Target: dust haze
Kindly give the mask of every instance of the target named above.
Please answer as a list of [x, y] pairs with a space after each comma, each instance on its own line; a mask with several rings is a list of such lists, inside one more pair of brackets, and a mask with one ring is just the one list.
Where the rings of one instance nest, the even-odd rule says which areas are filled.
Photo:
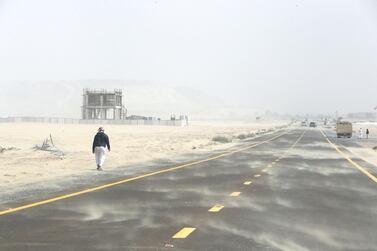
[[122, 88], [125, 93], [125, 104], [131, 114], [141, 114], [167, 117], [173, 113], [189, 114], [195, 118], [235, 118], [251, 117], [268, 112], [283, 114], [321, 114], [359, 112], [372, 112], [377, 103], [374, 96], [377, 91], [377, 32], [377, 5], [374, 0], [356, 1], [347, 0], [325, 1], [296, 0], [292, 1], [177, 1], [170, 0], [104, 1], [14, 1], [0, 0], [0, 116], [50, 116], [79, 118], [82, 88]]

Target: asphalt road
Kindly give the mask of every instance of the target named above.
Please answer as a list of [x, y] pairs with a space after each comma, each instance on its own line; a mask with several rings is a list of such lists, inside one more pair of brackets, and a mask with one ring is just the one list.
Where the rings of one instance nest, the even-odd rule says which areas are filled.
[[[373, 179], [376, 175], [376, 168], [353, 156], [343, 148], [334, 149], [319, 129], [298, 129], [286, 130], [282, 136], [280, 132], [247, 142], [241, 147], [242, 151], [228, 152], [203, 161], [174, 167], [159, 168], [156, 172], [132, 179], [127, 178], [117, 184], [111, 182], [106, 186], [50, 200], [35, 204], [0, 212], [0, 250], [137, 250], [326, 250], [377, 250], [377, 183]], [[330, 136], [329, 141], [335, 142]]]

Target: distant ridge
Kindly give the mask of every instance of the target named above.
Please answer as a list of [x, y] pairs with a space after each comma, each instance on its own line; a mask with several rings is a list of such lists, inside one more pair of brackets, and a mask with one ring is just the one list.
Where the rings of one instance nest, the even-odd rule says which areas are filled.
[[254, 119], [256, 115], [264, 114], [266, 111], [239, 106], [236, 104], [228, 104], [220, 98], [212, 97], [200, 91], [190, 87], [184, 86], [164, 86], [147, 81], [113, 80], [73, 80], [69, 81], [27, 81], [7, 83], [1, 83], [0, 102], [0, 117], [13, 116], [41, 116], [75, 118], [80, 118], [81, 114], [80, 108], [82, 104], [82, 91], [84, 88], [109, 89], [109, 90], [118, 88], [123, 89], [125, 96], [125, 104], [128, 110], [128, 116], [133, 114], [140, 115], [167, 118], [172, 114], [178, 115], [183, 114], [189, 115], [191, 119]]

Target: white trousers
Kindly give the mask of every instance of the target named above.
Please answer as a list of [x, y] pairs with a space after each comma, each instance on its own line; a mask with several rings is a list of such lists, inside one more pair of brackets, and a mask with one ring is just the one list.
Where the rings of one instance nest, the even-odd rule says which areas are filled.
[[100, 166], [102, 166], [105, 160], [106, 150], [106, 148], [101, 146], [97, 146], [96, 148], [95, 146], [95, 154], [96, 164]]

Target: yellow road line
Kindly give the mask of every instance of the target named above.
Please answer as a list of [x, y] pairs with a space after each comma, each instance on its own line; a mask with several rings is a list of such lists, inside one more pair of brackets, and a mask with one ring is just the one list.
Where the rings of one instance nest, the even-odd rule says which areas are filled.
[[299, 142], [304, 136], [306, 132], [306, 129], [302, 134], [297, 140], [290, 148], [290, 150], [291, 150], [296, 147], [296, 146]]
[[256, 174], [256, 175], [253, 176], [257, 178], [261, 176], [260, 174]]
[[233, 192], [229, 195], [232, 197], [236, 197], [240, 195], [242, 193], [240, 192]]
[[178, 232], [171, 238], [175, 239], [182, 239], [187, 238], [190, 234], [196, 230], [196, 228], [194, 228], [186, 227], [182, 229]]
[[232, 151], [227, 152], [205, 159], [173, 167], [154, 172], [149, 173], [142, 175], [126, 179], [91, 188], [68, 194], [48, 199], [33, 203], [28, 204], [21, 206], [0, 211], [0, 216], [34, 207], [50, 203], [69, 198], [96, 191], [122, 184], [152, 176], [164, 173], [169, 172], [188, 167], [207, 162], [221, 158], [250, 149], [263, 144], [274, 140], [286, 134], [287, 132], [280, 134], [267, 140], [256, 143], [249, 146]]
[[[263, 169], [262, 172], [264, 173], [266, 172], [273, 167], [274, 163], [275, 165], [277, 161], [278, 162], [286, 156], [286, 153], [284, 153], [284, 154], [276, 159], [275, 162], [273, 162], [266, 167], [268, 168]], [[293, 144], [290, 148], [289, 146], [289, 151], [293, 149], [303, 137], [306, 132], [305, 130], [300, 136]], [[258, 177], [260, 176], [256, 176], [254, 177]]]
[[[359, 154], [351, 150], [349, 150], [350, 152], [358, 158], [364, 161], [365, 162], [369, 163], [369, 164], [374, 166], [377, 167], [376, 165], [363, 157]], [[346, 148], [344, 145], [340, 144], [342, 146], [345, 148]]]
[[372, 180], [377, 183], [377, 177], [372, 174], [364, 168], [351, 159], [349, 156], [342, 151], [326, 136], [322, 130], [321, 131], [322, 135], [323, 135], [329, 144], [341, 155], [349, 162], [359, 170], [367, 176]]
[[247, 185], [253, 184], [252, 183], [252, 181], [247, 181], [242, 184]]
[[214, 206], [207, 211], [211, 212], [218, 212], [224, 208], [224, 206], [220, 205], [216, 205]]

